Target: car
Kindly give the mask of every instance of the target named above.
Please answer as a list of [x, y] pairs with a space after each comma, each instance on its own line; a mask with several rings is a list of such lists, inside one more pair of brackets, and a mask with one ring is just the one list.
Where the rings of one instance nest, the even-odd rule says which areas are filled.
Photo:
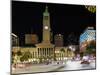
[[48, 65], [49, 63], [49, 61], [46, 61], [45, 64]]
[[90, 62], [88, 61], [82, 61], [81, 64], [90, 64]]
[[90, 64], [89, 60], [89, 56], [83, 56], [81, 63], [82, 64]]
[[59, 62], [56, 63], [59, 64]]

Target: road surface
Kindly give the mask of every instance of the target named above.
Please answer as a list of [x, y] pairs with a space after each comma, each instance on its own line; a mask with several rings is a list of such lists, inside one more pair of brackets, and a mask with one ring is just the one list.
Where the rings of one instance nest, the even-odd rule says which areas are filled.
[[65, 63], [63, 64], [58, 64], [54, 65], [56, 64], [41, 65], [37, 64], [39, 65], [33, 65], [29, 67], [21, 69], [17, 68], [19, 69], [12, 70], [13, 75], [14, 74], [21, 73], [32, 73], [41, 72], [45, 72], [58, 71], [64, 71], [77, 70], [81, 70], [94, 69], [96, 68], [95, 63], [95, 61], [93, 61], [89, 64], [81, 64], [80, 65], [81, 61], [72, 61], [70, 60]]
[[80, 65], [81, 61], [68, 61], [63, 68], [61, 68], [54, 71], [63, 71], [68, 70], [66, 71], [71, 70], [80, 70], [91, 69], [95, 69], [96, 68], [95, 61], [93, 61], [89, 64], [81, 64]]

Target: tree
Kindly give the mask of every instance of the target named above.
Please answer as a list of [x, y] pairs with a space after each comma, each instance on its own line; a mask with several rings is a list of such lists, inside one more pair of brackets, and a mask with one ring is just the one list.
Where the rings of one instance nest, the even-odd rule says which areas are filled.
[[61, 57], [63, 60], [64, 56], [65, 51], [63, 47], [60, 51], [61, 52], [60, 55], [61, 53]]
[[96, 41], [94, 40], [93, 39], [90, 43], [91, 50], [92, 49], [96, 49]]
[[13, 65], [14, 61], [14, 56], [13, 56], [11, 61]]
[[71, 50], [69, 47], [67, 50], [67, 58], [68, 56], [68, 55]]
[[[16, 51], [18, 52], [12, 52], [12, 63], [15, 63], [16, 60], [17, 62], [20, 58], [22, 54], [21, 51]], [[15, 59], [15, 57], [16, 57], [16, 58]], [[18, 60], [18, 58], [19, 58], [19, 59]]]
[[25, 60], [28, 60], [24, 57], [26, 56], [22, 56], [20, 59], [21, 63], [22, 62]]
[[87, 45], [86, 49], [85, 54], [91, 54], [95, 51], [93, 50], [96, 49], [96, 42], [94, 40], [90, 41], [91, 42]]
[[15, 56], [15, 52], [12, 51], [12, 57]]
[[17, 53], [18, 56], [21, 56], [22, 54], [21, 50], [20, 52], [19, 50]]
[[86, 49], [85, 54], [92, 54], [93, 50], [92, 52], [92, 47], [90, 46], [89, 45]]
[[32, 55], [28, 50], [27, 53], [26, 51], [20, 59], [20, 61], [24, 62], [22, 61], [26, 61], [33, 56]]

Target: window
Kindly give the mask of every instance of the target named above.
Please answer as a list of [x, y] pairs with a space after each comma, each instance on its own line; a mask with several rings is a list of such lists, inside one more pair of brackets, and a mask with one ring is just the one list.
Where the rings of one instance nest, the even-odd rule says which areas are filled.
[[44, 16], [44, 19], [47, 20], [48, 20], [48, 16]]

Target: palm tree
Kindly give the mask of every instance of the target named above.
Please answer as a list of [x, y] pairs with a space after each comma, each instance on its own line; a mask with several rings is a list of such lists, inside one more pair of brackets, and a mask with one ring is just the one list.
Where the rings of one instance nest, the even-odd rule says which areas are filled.
[[71, 50], [69, 47], [67, 50], [67, 58], [69, 54], [69, 53]]
[[61, 52], [60, 55], [61, 53], [61, 57], [63, 60], [64, 56], [65, 51], [63, 47], [60, 51]]

